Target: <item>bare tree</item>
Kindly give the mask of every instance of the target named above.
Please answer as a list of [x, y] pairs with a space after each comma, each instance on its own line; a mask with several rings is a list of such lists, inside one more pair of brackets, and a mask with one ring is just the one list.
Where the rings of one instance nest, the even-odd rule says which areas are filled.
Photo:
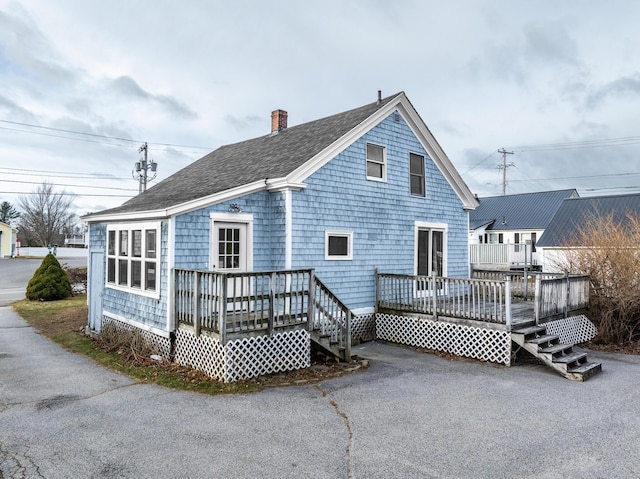
[[73, 223], [74, 214], [72, 208], [74, 196], [65, 192], [55, 192], [53, 186], [47, 182], [43, 182], [32, 195], [20, 197], [21, 217], [20, 228], [23, 236], [28, 236], [36, 246], [46, 246], [58, 243], [63, 236], [62, 232]]
[[585, 218], [574, 236], [568, 240], [564, 254], [559, 258], [558, 265], [564, 270], [571, 273], [589, 274], [591, 283], [591, 313], [599, 331], [599, 337], [603, 342], [622, 343], [640, 339], [640, 241], [640, 215], [636, 212], [629, 212], [622, 218], [616, 218], [611, 215], [595, 215]]
[[0, 222], [7, 224], [11, 224], [12, 221], [20, 216], [19, 212], [7, 201], [3, 201], [0, 205]]

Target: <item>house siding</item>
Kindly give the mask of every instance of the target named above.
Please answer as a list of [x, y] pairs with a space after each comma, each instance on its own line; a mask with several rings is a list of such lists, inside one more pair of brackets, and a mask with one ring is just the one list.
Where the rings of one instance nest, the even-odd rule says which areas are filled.
[[[293, 195], [293, 268], [314, 267], [318, 277], [351, 308], [373, 307], [375, 303], [375, 269], [386, 272], [415, 274], [415, 221], [448, 224], [446, 275], [450, 277], [468, 277], [468, 218], [461, 201], [400, 115], [392, 114], [304, 181], [309, 187]], [[353, 232], [353, 260], [325, 260], [325, 234], [326, 230], [347, 231]], [[366, 142], [384, 146], [387, 150], [386, 182], [366, 180]], [[425, 156], [426, 197], [411, 196], [409, 182], [409, 152]]]
[[265, 271], [284, 268], [285, 235], [284, 194], [280, 192], [271, 193], [263, 191], [178, 216], [176, 218], [175, 267], [180, 268], [206, 270], [210, 268], [211, 213], [228, 213], [232, 205], [239, 207], [243, 215], [248, 214], [253, 215], [253, 271]]
[[[160, 282], [159, 286], [160, 298], [152, 298], [133, 293], [110, 288], [105, 284], [103, 291], [102, 304], [104, 313], [115, 315], [126, 320], [134, 321], [155, 328], [167, 331], [167, 300], [168, 282], [167, 269], [168, 247], [168, 223], [165, 219], [161, 224], [160, 247]], [[91, 251], [103, 251], [105, 255], [105, 263], [107, 254], [106, 241], [107, 223], [92, 223], [89, 228]], [[134, 221], [126, 224], [135, 224]]]

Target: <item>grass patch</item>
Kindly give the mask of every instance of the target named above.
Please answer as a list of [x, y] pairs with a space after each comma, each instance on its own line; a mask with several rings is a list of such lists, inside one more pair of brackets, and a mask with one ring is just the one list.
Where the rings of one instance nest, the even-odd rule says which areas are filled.
[[110, 352], [104, 350], [99, 342], [83, 334], [81, 330], [87, 323], [88, 314], [86, 294], [67, 299], [47, 302], [23, 300], [13, 303], [14, 310], [40, 333], [74, 353], [85, 355], [100, 365], [129, 376], [140, 382], [156, 384], [171, 388], [198, 392], [211, 395], [245, 393], [262, 389], [262, 385], [255, 381], [242, 381], [234, 383], [222, 383], [210, 378], [202, 372], [167, 362], [159, 363], [150, 360], [138, 365], [120, 351]]

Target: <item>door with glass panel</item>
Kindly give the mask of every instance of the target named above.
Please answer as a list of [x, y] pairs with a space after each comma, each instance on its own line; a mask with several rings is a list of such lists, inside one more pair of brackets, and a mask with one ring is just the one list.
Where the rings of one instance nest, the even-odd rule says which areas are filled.
[[[444, 231], [435, 229], [428, 229], [418, 229], [417, 235], [416, 254], [416, 274], [420, 276], [433, 276], [442, 277], [444, 273], [444, 263], [445, 259], [444, 244]], [[417, 293], [423, 294], [429, 290], [427, 281], [419, 281], [416, 285]]]
[[[246, 272], [250, 252], [248, 248], [247, 223], [214, 222], [213, 238], [214, 242], [213, 247], [214, 253], [213, 266], [216, 271], [227, 273], [239, 273]], [[227, 283], [227, 310], [247, 309], [248, 303], [244, 300], [250, 293], [250, 282], [245, 278], [228, 278]]]

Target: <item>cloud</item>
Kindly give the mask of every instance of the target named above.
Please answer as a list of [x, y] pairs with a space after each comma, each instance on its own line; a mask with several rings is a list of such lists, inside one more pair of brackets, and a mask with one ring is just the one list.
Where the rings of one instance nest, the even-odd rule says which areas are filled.
[[156, 95], [144, 90], [135, 80], [128, 76], [121, 76], [111, 81], [111, 89], [124, 96], [137, 98], [141, 100], [154, 102], [164, 107], [171, 113], [187, 119], [193, 119], [197, 118], [197, 114], [191, 110], [185, 105], [172, 96], [160, 94]]
[[[36, 123], [37, 121], [36, 116], [30, 111], [20, 106], [13, 101], [5, 97], [0, 95], [0, 112], [3, 112], [2, 117], [11, 119], [11, 121], [15, 121], [27, 123]], [[3, 113], [6, 111], [6, 114]]]
[[0, 10], [0, 52], [2, 60], [4, 73], [18, 78], [23, 82], [27, 82], [38, 89], [41, 94], [45, 93], [44, 88], [50, 88], [51, 84], [58, 85], [67, 85], [76, 81], [79, 74], [63, 63], [55, 53], [50, 43], [36, 26], [28, 15], [20, 6], [14, 7], [19, 14], [13, 15]]
[[640, 74], [636, 73], [630, 76], [624, 76], [603, 85], [593, 90], [586, 98], [585, 102], [587, 107], [594, 108], [604, 103], [610, 99], [619, 99], [640, 96]]

